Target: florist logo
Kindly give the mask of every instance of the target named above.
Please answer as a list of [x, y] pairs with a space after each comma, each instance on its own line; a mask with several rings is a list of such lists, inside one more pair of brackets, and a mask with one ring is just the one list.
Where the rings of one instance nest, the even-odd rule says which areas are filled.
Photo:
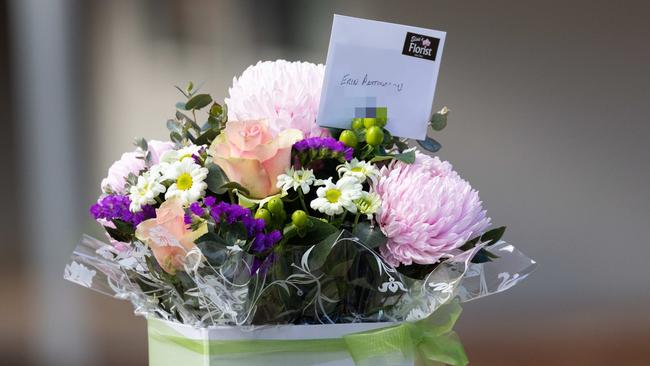
[[407, 32], [402, 54], [419, 58], [435, 61], [440, 40], [438, 38]]

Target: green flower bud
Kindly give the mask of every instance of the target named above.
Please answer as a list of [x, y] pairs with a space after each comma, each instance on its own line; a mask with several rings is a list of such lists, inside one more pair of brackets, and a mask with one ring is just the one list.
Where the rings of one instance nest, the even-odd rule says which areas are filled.
[[369, 145], [374, 146], [379, 146], [383, 141], [384, 137], [384, 133], [382, 129], [380, 127], [376, 126], [370, 126], [366, 131], [366, 141]]
[[352, 148], [356, 147], [358, 142], [356, 134], [353, 131], [349, 130], [343, 130], [340, 135], [339, 140], [347, 146]]
[[291, 218], [292, 222], [296, 227], [301, 228], [306, 226], [308, 222], [308, 216], [306, 212], [302, 210], [296, 210], [296, 211], [292, 213]]

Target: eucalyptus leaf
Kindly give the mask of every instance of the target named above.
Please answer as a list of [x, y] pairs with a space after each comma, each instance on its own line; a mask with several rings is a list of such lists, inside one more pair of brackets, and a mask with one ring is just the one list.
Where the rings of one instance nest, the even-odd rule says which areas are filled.
[[192, 97], [187, 101], [185, 105], [185, 109], [189, 110], [196, 109], [200, 109], [208, 105], [212, 102], [212, 98], [210, 95], [206, 94], [197, 94]]
[[205, 181], [207, 184], [209, 190], [215, 193], [224, 185], [229, 182], [228, 178], [221, 168], [215, 164], [210, 164], [206, 166], [208, 170], [208, 175]]
[[434, 114], [431, 119], [430, 124], [431, 128], [436, 131], [440, 131], [444, 129], [446, 127], [447, 123], [448, 113], [448, 109], [445, 107], [440, 111]]
[[147, 151], [148, 149], [148, 144], [146, 139], [142, 138], [138, 138], [134, 140], [134, 145], [144, 151]]
[[370, 162], [376, 162], [394, 159], [405, 163], [410, 164], [414, 163], [415, 159], [415, 152], [412, 150], [408, 151], [401, 153], [396, 154], [380, 155], [376, 156], [371, 159]]
[[209, 111], [209, 115], [212, 117], [221, 117], [224, 113], [224, 109], [220, 104], [215, 102], [216, 103], [213, 103]]
[[435, 140], [427, 136], [424, 140], [417, 140], [418, 144], [427, 151], [435, 153], [441, 149], [441, 144]]
[[244, 194], [245, 195], [249, 195], [250, 193], [247, 189], [238, 183], [236, 182], [232, 182], [232, 181], [222, 185], [221, 187], [217, 189], [214, 193], [218, 194], [222, 194], [234, 189], [235, 189]]
[[208, 145], [219, 135], [219, 131], [214, 129], [207, 129], [207, 130], [197, 137], [195, 143], [198, 145]]
[[370, 248], [376, 248], [386, 243], [388, 239], [381, 231], [378, 227], [373, 227], [367, 222], [362, 222], [357, 224], [352, 233], [363, 243]]
[[183, 137], [180, 133], [173, 131], [170, 134], [170, 139], [175, 143], [179, 143], [179, 144], [183, 142]]
[[185, 105], [187, 104], [184, 102], [177, 102], [175, 105], [176, 108], [180, 110], [186, 110]]
[[179, 121], [173, 119], [169, 119], [166, 123], [166, 126], [169, 131], [176, 132], [180, 134], [182, 131], [183, 130], [182, 125]]

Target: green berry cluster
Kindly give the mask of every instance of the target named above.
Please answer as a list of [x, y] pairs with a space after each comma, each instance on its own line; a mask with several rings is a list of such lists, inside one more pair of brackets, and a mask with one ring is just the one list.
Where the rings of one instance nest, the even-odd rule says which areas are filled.
[[366, 160], [378, 155], [383, 155], [389, 150], [395, 147], [402, 149], [402, 143], [399, 139], [392, 136], [389, 131], [385, 129], [387, 122], [387, 118], [379, 117], [374, 118], [352, 118], [350, 129], [343, 130], [339, 136], [339, 140], [347, 146], [355, 149], [355, 156], [360, 159]]

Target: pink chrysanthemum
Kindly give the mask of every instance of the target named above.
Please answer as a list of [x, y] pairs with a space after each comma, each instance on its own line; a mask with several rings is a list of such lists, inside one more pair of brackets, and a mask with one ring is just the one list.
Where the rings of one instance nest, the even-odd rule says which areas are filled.
[[381, 211], [377, 218], [381, 230], [388, 238], [388, 242], [380, 248], [381, 254], [390, 265], [433, 264], [444, 258], [459, 254], [458, 248], [468, 240], [483, 233], [490, 223], [477, 192], [453, 170], [450, 163], [416, 152], [416, 162], [410, 165], [400, 162], [395, 162], [382, 169], [377, 184], [373, 187], [382, 199]]
[[[107, 177], [102, 180], [101, 185], [102, 190], [106, 193], [125, 194], [126, 179], [130, 173], [137, 175], [146, 167], [144, 158], [145, 154], [142, 150], [138, 149], [136, 151], [124, 153], [119, 160], [115, 161], [109, 169]], [[161, 155], [165, 152], [174, 149], [173, 142], [152, 140], [148, 142], [148, 152], [151, 153], [151, 164], [157, 164]]]
[[272, 130], [277, 133], [290, 128], [302, 130], [305, 138], [329, 136], [328, 130], [318, 127], [316, 120], [324, 74], [324, 66], [305, 62], [290, 62], [283, 60], [259, 62], [247, 68], [239, 78], [233, 78], [233, 84], [229, 91], [229, 97], [225, 99], [228, 109], [228, 119], [233, 120], [250, 120], [267, 119]]

